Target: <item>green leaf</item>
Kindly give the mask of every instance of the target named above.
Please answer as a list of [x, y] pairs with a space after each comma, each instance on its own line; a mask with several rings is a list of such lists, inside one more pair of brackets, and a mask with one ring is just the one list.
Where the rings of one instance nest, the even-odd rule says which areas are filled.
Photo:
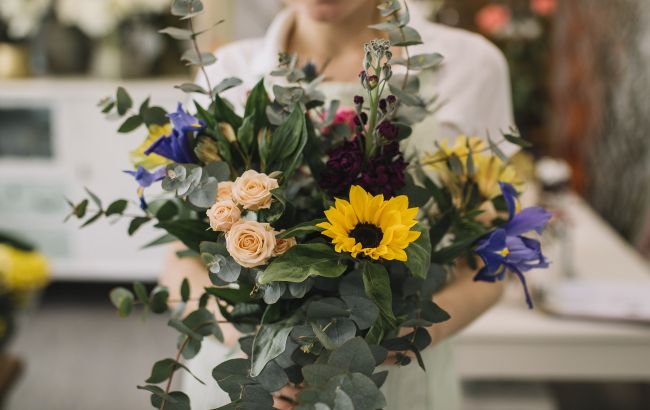
[[151, 403], [153, 407], [158, 408], [163, 408], [163, 401], [164, 403], [164, 409], [169, 410], [191, 410], [190, 401], [189, 397], [184, 393], [179, 391], [169, 392], [169, 397], [165, 399], [160, 397], [159, 395], [153, 395], [151, 398]]
[[239, 393], [244, 385], [253, 384], [254, 380], [250, 376], [250, 360], [241, 358], [227, 360], [221, 363], [214, 368], [212, 372], [212, 377], [218, 384], [221, 389], [228, 393]]
[[168, 234], [165, 234], [146, 244], [141, 248], [145, 249], [148, 248], [162, 245], [174, 242], [178, 239], [172, 235]]
[[102, 202], [99, 197], [87, 188], [84, 188], [86, 192], [87, 192], [91, 199], [95, 204], [98, 208], [100, 210], [102, 210]]
[[240, 85], [244, 82], [240, 79], [235, 77], [229, 77], [220, 81], [220, 83], [216, 85], [213, 89], [214, 94], [219, 94]]
[[243, 120], [240, 116], [238, 116], [230, 105], [218, 95], [215, 95], [215, 99], [214, 103], [213, 112], [214, 118], [219, 122], [225, 122], [231, 125], [234, 130], [238, 130], [241, 125]]
[[353, 373], [359, 373], [367, 375], [371, 375], [375, 368], [375, 360], [368, 344], [362, 337], [356, 337], [346, 342], [340, 347], [331, 353], [328, 359], [327, 363], [338, 368], [347, 370]]
[[276, 235], [277, 239], [284, 239], [302, 235], [313, 232], [317, 232], [322, 231], [322, 228], [317, 227], [316, 225], [323, 222], [326, 222], [326, 219], [317, 219], [305, 222], [304, 222], [286, 230]]
[[306, 128], [305, 115], [300, 106], [297, 105], [287, 119], [273, 134], [270, 142], [267, 156], [262, 158], [267, 165], [266, 171], [282, 170], [286, 176], [290, 175], [295, 167], [295, 162], [303, 150], [307, 140], [307, 133]]
[[180, 89], [182, 91], [186, 93], [192, 93], [209, 94], [209, 92], [202, 87], [197, 84], [193, 83], [184, 83], [179, 85], [175, 85], [174, 88]]
[[182, 242], [189, 248], [198, 252], [199, 252], [200, 243], [203, 241], [213, 241], [216, 237], [214, 232], [208, 231], [209, 225], [203, 221], [192, 219], [180, 219], [176, 220], [159, 222], [156, 227], [164, 230], [175, 237]]
[[182, 301], [184, 302], [188, 302], [190, 295], [190, 286], [188, 278], [187, 277], [183, 279], [180, 292]]
[[396, 326], [396, 320], [392, 308], [392, 292], [388, 273], [385, 267], [376, 263], [366, 262], [362, 262], [362, 274], [365, 291], [367, 295], [378, 307], [382, 318], [386, 321], [391, 328]]
[[361, 331], [370, 328], [376, 321], [379, 315], [379, 309], [372, 301], [364, 297], [354, 296], [342, 296], [342, 298], [350, 310], [350, 319], [352, 319]]
[[392, 64], [397, 65], [408, 65], [410, 69], [417, 70], [422, 70], [431, 68], [435, 68], [441, 64], [443, 60], [443, 56], [438, 53], [429, 53], [427, 54], [421, 54], [413, 56], [409, 60], [403, 59], [395, 59], [391, 61]]
[[167, 27], [157, 32], [162, 34], [166, 34], [173, 38], [177, 40], [188, 40], [192, 39], [193, 35], [192, 31], [175, 27]]
[[162, 287], [158, 286], [152, 290], [149, 296], [149, 306], [152, 312], [158, 314], [165, 313], [168, 309], [168, 305], [169, 293], [167, 288]]
[[88, 199], [85, 199], [75, 206], [73, 210], [73, 214], [78, 218], [80, 219], [84, 217], [86, 213], [88, 204], [89, 203]]
[[146, 289], [145, 285], [140, 282], [134, 282], [133, 285], [134, 292], [137, 297], [137, 298], [143, 305], [147, 306], [148, 304], [148, 293]]
[[263, 370], [256, 378], [256, 379], [262, 386], [266, 390], [270, 392], [274, 392], [279, 390], [289, 383], [289, 379], [285, 370], [281, 367], [274, 361], [270, 361]]
[[450, 315], [443, 309], [433, 302], [426, 299], [421, 305], [421, 315], [424, 320], [434, 323], [439, 323], [444, 322], [450, 319]]
[[406, 248], [407, 259], [405, 263], [413, 276], [425, 279], [431, 262], [431, 243], [429, 233], [423, 225], [422, 223], [418, 222], [413, 228], [419, 232], [420, 232], [420, 236]]
[[143, 124], [143, 118], [139, 115], [135, 115], [128, 117], [122, 124], [119, 128], [118, 131], [120, 133], [128, 133], [133, 131], [139, 127]]
[[304, 366], [302, 370], [305, 382], [311, 387], [318, 387], [327, 384], [328, 381], [334, 377], [345, 373], [346, 369], [336, 366], [318, 363]]
[[531, 148], [533, 144], [528, 141], [517, 135], [510, 133], [503, 133], [503, 137], [508, 141], [523, 148]]
[[133, 235], [141, 226], [145, 224], [151, 220], [151, 218], [144, 216], [139, 216], [137, 217], [132, 219], [130, 224], [129, 222], [129, 231], [128, 229], [129, 236]]
[[506, 164], [509, 160], [509, 159], [498, 146], [499, 145], [495, 144], [488, 136], [488, 141], [491, 152], [495, 155], [502, 161]]
[[101, 211], [99, 211], [93, 216], [82, 224], [81, 227], [82, 228], [83, 228], [90, 225], [98, 220], [103, 216], [103, 212]]
[[256, 134], [255, 133], [255, 111], [249, 115], [250, 116], [245, 117], [241, 126], [237, 132], [237, 139], [240, 146], [245, 155], [248, 157], [255, 141]]
[[310, 244], [299, 244], [291, 248], [285, 253], [277, 258], [260, 274], [259, 281], [260, 284], [266, 284], [273, 281], [296, 282], [302, 282], [311, 276], [320, 276], [334, 278], [341, 276], [345, 271], [347, 267], [341, 260], [341, 255], [335, 252], [330, 245], [318, 243]]
[[277, 323], [275, 324], [264, 324], [260, 327], [253, 344], [253, 353], [251, 359], [251, 374], [254, 378], [260, 374], [269, 361], [274, 359], [284, 352], [287, 339], [293, 328], [283, 323]]
[[152, 369], [150, 377], [145, 381], [146, 383], [157, 384], [162, 382], [170, 378], [175, 371], [180, 368], [185, 370], [197, 380], [201, 384], [205, 385], [205, 383], [197, 377], [184, 365], [171, 358], [167, 358], [159, 361], [155, 363]]
[[212, 335], [220, 341], [223, 342], [223, 334], [219, 326], [213, 313], [204, 308], [198, 308], [198, 309], [190, 313], [182, 322], [190, 329], [203, 336], [208, 336]]
[[210, 177], [205, 181], [200, 183], [188, 196], [188, 201], [193, 205], [197, 207], [206, 209], [210, 207], [214, 204], [218, 188], [218, 180], [214, 178]]
[[113, 305], [118, 309], [118, 313], [120, 317], [125, 317], [129, 316], [132, 311], [134, 299], [133, 293], [127, 289], [122, 287], [114, 288], [110, 293], [110, 299]]
[[147, 126], [154, 125], [164, 125], [170, 122], [167, 116], [167, 112], [162, 108], [157, 106], [147, 108], [141, 115], [144, 121]]
[[195, 49], [189, 49], [181, 56], [181, 60], [186, 62], [188, 65], [207, 66], [214, 64], [218, 60], [214, 54], [207, 52], [201, 52], [197, 53]]
[[269, 103], [269, 98], [264, 83], [264, 79], [261, 79], [251, 91], [246, 101], [245, 112], [245, 117], [252, 117], [254, 133], [256, 134], [259, 130], [268, 126], [266, 114], [267, 107]]
[[175, 16], [181, 17], [181, 19], [185, 19], [193, 17], [201, 13], [204, 9], [203, 3], [199, 0], [174, 0], [172, 4], [171, 13]]
[[455, 175], [459, 176], [463, 176], [464, 174], [464, 167], [462, 162], [458, 156], [454, 153], [449, 156], [447, 160], [449, 167]]
[[391, 22], [383, 22], [381, 23], [368, 26], [370, 28], [375, 30], [384, 31], [390, 32], [399, 29], [399, 25]]
[[392, 46], [410, 46], [422, 44], [422, 40], [418, 32], [411, 27], [407, 26], [400, 29], [391, 31], [389, 33], [389, 39]]
[[205, 292], [217, 298], [222, 299], [228, 303], [232, 305], [242, 303], [252, 302], [255, 301], [250, 295], [250, 290], [245, 287], [241, 287], [240, 289], [220, 288], [213, 287], [205, 288]]
[[174, 200], [168, 200], [161, 205], [156, 211], [155, 214], [156, 218], [160, 221], [167, 221], [173, 218], [178, 214], [179, 210], [178, 206], [176, 204]]
[[113, 215], [119, 214], [121, 215], [126, 209], [128, 205], [128, 201], [123, 199], [121, 199], [113, 202], [109, 205], [105, 212], [106, 217]]
[[116, 102], [118, 114], [121, 116], [125, 115], [129, 109], [131, 109], [133, 105], [133, 101], [128, 93], [124, 87], [118, 87], [116, 95]]

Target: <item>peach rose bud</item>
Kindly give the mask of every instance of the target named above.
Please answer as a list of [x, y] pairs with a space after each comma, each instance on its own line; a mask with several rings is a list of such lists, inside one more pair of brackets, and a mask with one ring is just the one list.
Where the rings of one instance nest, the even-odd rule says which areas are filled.
[[232, 199], [232, 190], [233, 182], [229, 181], [223, 181], [218, 183], [218, 187], [217, 192], [216, 201], [222, 201]]
[[253, 221], [240, 220], [232, 226], [225, 236], [226, 240], [226, 247], [229, 253], [237, 263], [244, 267], [251, 268], [266, 264], [268, 260], [272, 256], [277, 244], [274, 231], [270, 224]]
[[[297, 243], [296, 239], [293, 237], [287, 238], [282, 239], [276, 238], [276, 247], [275, 247], [272, 255], [273, 257], [278, 256], [283, 254], [292, 247], [296, 245]], [[279, 232], [274, 233], [277, 235]]]
[[271, 191], [279, 187], [277, 180], [263, 173], [259, 173], [253, 170], [248, 170], [235, 180], [232, 189], [232, 199], [241, 205], [246, 209], [251, 210], [267, 209], [271, 206], [272, 198]]
[[237, 222], [241, 219], [241, 212], [238, 206], [230, 199], [226, 199], [215, 203], [206, 213], [209, 219], [211, 228], [215, 231], [227, 231]]

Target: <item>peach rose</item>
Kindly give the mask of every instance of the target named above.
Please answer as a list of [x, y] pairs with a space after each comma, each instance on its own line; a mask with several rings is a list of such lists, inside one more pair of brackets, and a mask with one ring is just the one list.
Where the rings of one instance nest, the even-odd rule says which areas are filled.
[[268, 223], [241, 220], [232, 226], [225, 236], [226, 240], [226, 247], [229, 253], [237, 263], [244, 267], [251, 268], [265, 264], [272, 255], [277, 243], [274, 230]]
[[232, 199], [232, 190], [233, 182], [229, 181], [223, 181], [218, 183], [218, 187], [216, 199], [217, 201], [221, 201], [229, 199]]
[[[282, 239], [276, 238], [276, 245], [273, 252], [272, 256], [278, 256], [283, 254], [292, 247], [296, 245], [297, 243], [296, 239], [294, 237]], [[277, 235], [279, 232], [274, 233]]]
[[225, 199], [215, 203], [206, 213], [209, 218], [211, 228], [215, 231], [227, 231], [237, 222], [241, 219], [241, 212], [238, 206], [230, 199]]
[[246, 209], [251, 210], [267, 209], [271, 206], [272, 198], [271, 190], [278, 188], [278, 183], [276, 179], [272, 178], [265, 174], [252, 170], [248, 170], [236, 179], [232, 187], [232, 198]]

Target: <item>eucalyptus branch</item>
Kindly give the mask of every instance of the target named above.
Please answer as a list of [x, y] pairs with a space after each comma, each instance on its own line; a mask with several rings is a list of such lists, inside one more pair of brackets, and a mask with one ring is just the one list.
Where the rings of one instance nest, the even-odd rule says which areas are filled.
[[[190, 336], [186, 336], [179, 348], [176, 355], [175, 360], [177, 363], [179, 361], [183, 352], [190, 340]], [[205, 326], [216, 323], [219, 323], [219, 321], [213, 320], [214, 321], [209, 321], [201, 323], [194, 327], [191, 331], [195, 332]], [[165, 391], [165, 395], [168, 395], [171, 388], [171, 384], [172, 384], [175, 371], [173, 371], [170, 376], [166, 385]], [[159, 410], [164, 410], [166, 402], [166, 398], [162, 398], [161, 403]]]
[[[408, 46], [404, 46], [404, 50], [406, 58], [405, 71], [405, 73], [403, 81], [401, 88], [402, 90], [406, 89], [407, 85], [408, 85], [410, 66], [411, 65], [409, 48]], [[400, 33], [402, 37], [402, 40], [405, 41], [406, 39], [403, 28], [400, 27]]]
[[[201, 71], [206, 81], [207, 88], [208, 94], [211, 101], [213, 104], [215, 101], [215, 97], [211, 82], [204, 65], [202, 56], [198, 45], [197, 38], [198, 32], [197, 34], [195, 30], [193, 20], [193, 16], [188, 19], [188, 24], [189, 28], [192, 33], [191, 40], [193, 47], [197, 55], [198, 60]], [[188, 1], [188, 13], [192, 13], [192, 3]]]

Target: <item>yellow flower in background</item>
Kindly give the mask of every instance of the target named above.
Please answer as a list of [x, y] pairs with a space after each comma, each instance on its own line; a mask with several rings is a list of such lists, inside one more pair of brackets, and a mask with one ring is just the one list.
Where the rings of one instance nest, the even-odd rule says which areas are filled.
[[415, 218], [418, 212], [418, 208], [408, 208], [408, 196], [402, 195], [385, 200], [383, 195], [373, 196], [358, 186], [352, 186], [350, 192], [350, 201], [336, 198], [335, 206], [324, 212], [328, 221], [316, 225], [324, 230], [323, 235], [331, 238], [337, 252], [348, 252], [355, 258], [360, 254], [376, 260], [380, 259], [406, 261], [407, 257], [405, 249], [420, 236], [420, 232], [409, 229], [418, 223]]
[[[462, 185], [470, 178], [477, 183], [480, 192], [484, 197], [489, 198], [500, 195], [499, 181], [508, 183], [517, 186], [521, 184], [514, 167], [504, 162], [497, 156], [490, 152], [484, 140], [479, 137], [469, 137], [462, 135], [455, 139], [454, 144], [450, 145], [447, 139], [443, 140], [439, 145], [440, 149], [432, 154], [425, 154], [421, 162], [437, 174], [441, 181], [451, 192], [454, 198], [462, 194]], [[462, 167], [462, 176], [457, 175], [450, 167], [447, 159], [453, 155], [457, 157]], [[468, 164], [471, 149], [474, 173], [471, 177], [468, 172]]]
[[149, 133], [146, 139], [134, 150], [130, 151], [130, 159], [136, 169], [141, 166], [148, 170], [152, 170], [161, 166], [169, 164], [169, 160], [157, 154], [153, 153], [149, 155], [145, 155], [145, 150], [149, 148], [152, 144], [162, 136], [171, 134], [172, 130], [172, 124], [167, 124], [163, 126], [153, 124], [148, 127]]
[[49, 277], [49, 267], [46, 258], [40, 253], [33, 251], [25, 251], [14, 248], [5, 244], [0, 244], [0, 285], [10, 291], [29, 291], [38, 289], [47, 285]]

